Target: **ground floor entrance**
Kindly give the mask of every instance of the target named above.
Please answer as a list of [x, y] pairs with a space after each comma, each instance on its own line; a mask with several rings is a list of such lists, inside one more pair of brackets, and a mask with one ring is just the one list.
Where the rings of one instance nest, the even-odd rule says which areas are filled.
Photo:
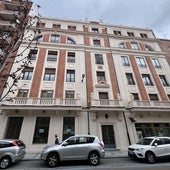
[[105, 145], [106, 148], [115, 148], [116, 147], [115, 144], [115, 140], [114, 129], [113, 125], [103, 125], [101, 126], [102, 130], [102, 135], [103, 141]]

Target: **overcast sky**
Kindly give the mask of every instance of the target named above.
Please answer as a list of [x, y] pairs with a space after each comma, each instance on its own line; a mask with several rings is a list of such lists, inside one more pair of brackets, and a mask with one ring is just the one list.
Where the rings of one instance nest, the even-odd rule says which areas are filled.
[[153, 30], [157, 38], [161, 38], [170, 39], [170, 0], [33, 0], [34, 4], [40, 5], [41, 7], [39, 11], [42, 16], [47, 17], [60, 18], [64, 18], [74, 20], [85, 20], [86, 17], [90, 21], [98, 21], [102, 20], [104, 24], [105, 23], [114, 25], [118, 25], [133, 26], [143, 28], [149, 28]]

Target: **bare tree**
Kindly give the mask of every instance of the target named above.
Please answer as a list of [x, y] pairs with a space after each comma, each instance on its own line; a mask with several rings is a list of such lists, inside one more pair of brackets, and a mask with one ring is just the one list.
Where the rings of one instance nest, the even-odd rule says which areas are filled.
[[[23, 54], [26, 50], [30, 48], [33, 41], [37, 41], [36, 42], [34, 47], [35, 49], [38, 42], [37, 38], [40, 33], [40, 29], [39, 31], [38, 26], [40, 22], [40, 15], [38, 11], [39, 11], [40, 6], [36, 5], [37, 10], [37, 14], [33, 16], [28, 15], [31, 9], [32, 3], [33, 2], [27, 1], [18, 0], [17, 10], [16, 10], [10, 25], [11, 26], [8, 26], [0, 27], [0, 40], [1, 38], [0, 45], [0, 102], [4, 100], [6, 96], [10, 93], [14, 93], [13, 87], [18, 85], [17, 84], [18, 80], [21, 79], [21, 74], [23, 69], [24, 70], [29, 65], [31, 57], [31, 56], [30, 52], [27, 56], [23, 56]], [[27, 34], [29, 33], [29, 29], [35, 24], [35, 19], [37, 23], [36, 22], [37, 27], [34, 27], [33, 34]], [[26, 46], [22, 51], [18, 52], [20, 45], [25, 42]], [[11, 66], [16, 63], [18, 67], [15, 71], [11, 71]], [[7, 80], [9, 77], [11, 80], [9, 83]], [[6, 89], [5, 93], [2, 93], [4, 88], [5, 89]]]

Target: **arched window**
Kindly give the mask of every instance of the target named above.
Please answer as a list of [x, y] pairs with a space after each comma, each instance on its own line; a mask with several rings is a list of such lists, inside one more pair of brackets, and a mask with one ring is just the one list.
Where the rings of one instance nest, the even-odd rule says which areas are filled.
[[67, 38], [67, 44], [76, 44], [75, 41], [70, 38]]
[[42, 37], [44, 36], [40, 35], [36, 37], [35, 36], [34, 41], [41, 42], [42, 42]]
[[145, 44], [146, 51], [154, 51], [153, 48], [152, 48], [148, 45]]
[[125, 43], [123, 42], [119, 44], [119, 48], [124, 49], [125, 49]]

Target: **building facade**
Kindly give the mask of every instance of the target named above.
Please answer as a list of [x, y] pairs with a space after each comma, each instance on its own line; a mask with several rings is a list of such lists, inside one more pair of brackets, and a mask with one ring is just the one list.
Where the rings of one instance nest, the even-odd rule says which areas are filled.
[[[26, 50], [21, 58], [25, 56], [29, 56], [30, 64], [20, 73], [21, 77], [13, 94], [8, 94], [5, 101], [1, 103], [0, 109], [2, 110], [0, 117], [0, 138], [20, 138], [26, 143], [28, 152], [36, 152], [41, 150], [44, 146], [54, 144], [56, 133], [59, 137], [60, 142], [70, 136], [78, 134], [91, 134], [99, 136], [100, 139], [104, 141], [106, 148], [126, 150], [128, 145], [135, 142], [141, 138], [146, 136], [161, 135], [170, 136], [170, 69], [165, 54], [161, 49], [151, 29], [146, 29], [105, 24], [101, 22], [87, 21], [78, 21], [50, 18], [41, 18], [41, 22], [38, 26], [42, 33], [36, 38], [39, 43], [32, 43], [30, 48]], [[25, 50], [26, 42], [20, 45], [19, 51]], [[36, 21], [30, 30], [30, 36], [36, 25]], [[18, 66], [17, 63], [13, 65], [12, 70], [16, 70]]]
[[4, 87], [6, 86], [6, 82], [8, 75], [9, 74], [14, 60], [17, 53], [18, 46], [20, 45], [22, 37], [29, 19], [29, 13], [31, 9], [32, 5], [32, 1], [16, 0], [0, 0], [0, 83], [1, 81], [0, 90], [0, 99], [3, 92]]

